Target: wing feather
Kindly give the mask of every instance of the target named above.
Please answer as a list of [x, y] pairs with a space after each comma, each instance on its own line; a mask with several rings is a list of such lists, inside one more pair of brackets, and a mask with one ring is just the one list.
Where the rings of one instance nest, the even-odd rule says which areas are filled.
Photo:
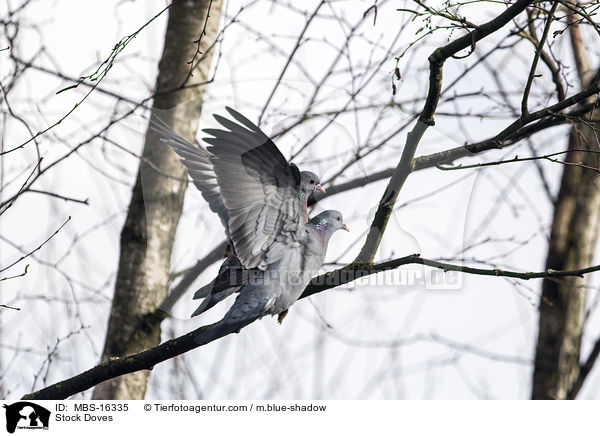
[[224, 204], [210, 158], [210, 153], [204, 149], [193, 145], [173, 131], [170, 126], [154, 115], [151, 119], [152, 129], [156, 131], [161, 137], [161, 141], [166, 143], [171, 146], [176, 153], [182, 158], [181, 161], [186, 168], [194, 184], [199, 190], [213, 212], [217, 214], [226, 229], [229, 218], [227, 210]]
[[208, 149], [224, 204], [228, 213], [228, 231], [236, 253], [244, 267], [264, 269], [267, 265], [280, 259], [284, 250], [280, 247], [275, 248], [276, 244], [292, 243], [304, 237], [299, 190], [300, 176], [298, 168], [288, 162], [275, 145], [259, 128], [233, 109], [226, 108], [230, 115], [241, 124], [215, 114], [215, 119], [227, 130], [217, 129], [207, 129], [203, 131], [213, 137], [204, 139], [210, 145]]

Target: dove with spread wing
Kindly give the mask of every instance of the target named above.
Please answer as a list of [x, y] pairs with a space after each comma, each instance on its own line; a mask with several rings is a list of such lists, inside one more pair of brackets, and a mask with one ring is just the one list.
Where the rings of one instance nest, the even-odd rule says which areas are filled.
[[306, 201], [312, 192], [320, 187], [317, 176], [309, 172], [300, 172], [296, 165], [288, 162], [269, 137], [256, 126], [233, 109], [226, 109], [240, 124], [218, 115], [214, 118], [226, 129], [207, 129], [203, 131], [212, 136], [203, 140], [210, 145], [206, 150], [194, 146], [171, 132], [165, 139], [180, 156], [195, 184], [224, 225], [234, 253], [225, 263], [238, 263], [246, 273], [246, 281], [232, 283], [230, 275], [223, 291], [212, 286], [205, 300], [203, 311], [221, 299], [237, 290], [240, 292], [233, 305], [222, 320], [211, 326], [196, 338], [198, 343], [203, 343], [236, 331], [267, 314], [278, 315], [281, 322], [289, 308], [299, 297], [310, 280], [322, 266], [330, 237], [338, 229], [348, 230], [339, 211], [324, 211], [307, 222]]
[[[231, 108], [226, 107], [227, 111], [238, 123], [218, 115], [213, 116], [225, 129], [206, 129], [205, 132], [211, 134], [213, 138], [205, 138], [206, 142], [216, 147], [227, 146], [234, 143], [246, 144], [256, 148], [261, 147], [261, 152], [271, 159], [263, 164], [263, 170], [279, 170], [280, 174], [265, 171], [263, 178], [276, 183], [285, 179], [286, 173], [291, 170], [296, 178], [299, 171], [299, 184], [298, 193], [303, 221], [308, 222], [307, 201], [311, 194], [316, 191], [325, 192], [316, 174], [309, 171], [300, 171], [294, 164], [288, 163], [271, 139], [243, 115]], [[153, 119], [153, 128], [162, 136], [161, 140], [171, 146], [181, 158], [194, 184], [200, 191], [212, 210], [218, 215], [227, 232], [229, 228], [229, 214], [223, 200], [211, 158], [212, 154], [203, 148], [193, 145], [177, 134], [167, 125], [159, 119]], [[251, 273], [241, 263], [238, 257], [235, 253], [225, 259], [219, 270], [217, 278], [194, 293], [193, 299], [205, 299], [193, 313], [192, 317], [201, 314], [232, 294], [239, 291]], [[244, 187], [238, 187], [241, 195], [252, 194], [251, 190], [246, 191]], [[261, 199], [260, 192], [256, 199]], [[260, 154], [255, 151], [255, 157]]]

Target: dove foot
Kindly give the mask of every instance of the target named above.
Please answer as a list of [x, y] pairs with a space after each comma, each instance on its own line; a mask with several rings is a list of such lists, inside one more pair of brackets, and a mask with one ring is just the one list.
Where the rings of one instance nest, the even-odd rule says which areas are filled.
[[279, 324], [281, 324], [283, 320], [286, 316], [288, 314], [288, 310], [287, 309], [278, 314], [278, 320]]

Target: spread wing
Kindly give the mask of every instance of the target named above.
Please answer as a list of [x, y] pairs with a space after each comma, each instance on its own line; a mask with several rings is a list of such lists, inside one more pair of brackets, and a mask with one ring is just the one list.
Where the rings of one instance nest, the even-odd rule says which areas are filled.
[[228, 214], [228, 233], [241, 264], [247, 269], [256, 268], [264, 269], [268, 265], [277, 261], [287, 249], [298, 245], [305, 235], [300, 196], [300, 173], [296, 166], [288, 162], [268, 136], [247, 119], [231, 108], [226, 109], [238, 123], [215, 114], [215, 119], [227, 130], [217, 129], [207, 129], [203, 131], [212, 136], [203, 140], [209, 144], [208, 150], [222, 199]]
[[203, 148], [193, 145], [173, 131], [164, 121], [157, 117], [153, 117], [151, 121], [152, 127], [161, 137], [161, 141], [169, 144], [178, 155], [182, 158], [181, 161], [186, 168], [193, 182], [209, 205], [210, 209], [219, 216], [223, 225], [227, 229], [228, 218], [229, 218], [227, 210], [223, 202], [217, 181], [210, 158], [211, 154]]

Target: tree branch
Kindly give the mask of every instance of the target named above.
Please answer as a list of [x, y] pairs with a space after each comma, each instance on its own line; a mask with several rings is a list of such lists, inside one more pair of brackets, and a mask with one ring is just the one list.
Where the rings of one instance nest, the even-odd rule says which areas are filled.
[[[204, 326], [184, 335], [138, 353], [121, 358], [112, 358], [80, 374], [24, 396], [23, 399], [64, 399], [79, 392], [89, 389], [102, 382], [118, 376], [141, 370], [148, 369], [159, 363], [201, 346], [195, 342], [195, 337], [213, 325]], [[366, 263], [353, 263], [347, 266], [321, 275], [313, 279], [300, 298], [304, 298], [376, 273], [392, 270], [404, 265], [413, 264], [418, 264], [449, 271], [457, 271], [470, 274], [500, 277], [511, 277], [525, 280], [549, 277], [579, 276], [600, 270], [600, 265], [569, 271], [558, 271], [550, 270], [539, 272], [523, 272], [462, 266], [421, 258], [419, 254], [414, 254], [408, 256], [376, 264]]]
[[589, 355], [584, 364], [580, 366], [579, 374], [567, 396], [568, 399], [575, 399], [592, 369], [600, 354], [600, 338], [598, 338], [595, 343]]
[[554, 17], [554, 14], [560, 2], [554, 2], [548, 15], [545, 27], [534, 56], [522, 98], [521, 109], [522, 116], [528, 114], [528, 99], [533, 81], [534, 80], [538, 62], [548, 35], [550, 27]]
[[[440, 164], [452, 162], [457, 159], [492, 149], [501, 149], [546, 128], [561, 124], [573, 117], [584, 115], [594, 108], [594, 103], [588, 103], [568, 114], [559, 113], [566, 108], [585, 100], [589, 97], [596, 94], [600, 91], [600, 81], [596, 81], [585, 90], [570, 97], [556, 104], [519, 118], [497, 135], [484, 141], [470, 144], [415, 158], [415, 170], [432, 167]], [[537, 123], [532, 124], [535, 120]]]
[[400, 160], [383, 195], [375, 215], [365, 242], [355, 261], [360, 262], [371, 262], [373, 259], [382, 239], [388, 221], [399, 193], [404, 183], [410, 174], [415, 168], [414, 154], [421, 139], [428, 127], [435, 124], [433, 117], [441, 94], [442, 82], [442, 70], [444, 62], [450, 57], [455, 55], [460, 51], [472, 46], [477, 42], [501, 28], [526, 9], [533, 1], [519, 0], [498, 16], [448, 44], [437, 49], [429, 56], [430, 71], [429, 82], [429, 91], [423, 109], [415, 126], [409, 134]]

